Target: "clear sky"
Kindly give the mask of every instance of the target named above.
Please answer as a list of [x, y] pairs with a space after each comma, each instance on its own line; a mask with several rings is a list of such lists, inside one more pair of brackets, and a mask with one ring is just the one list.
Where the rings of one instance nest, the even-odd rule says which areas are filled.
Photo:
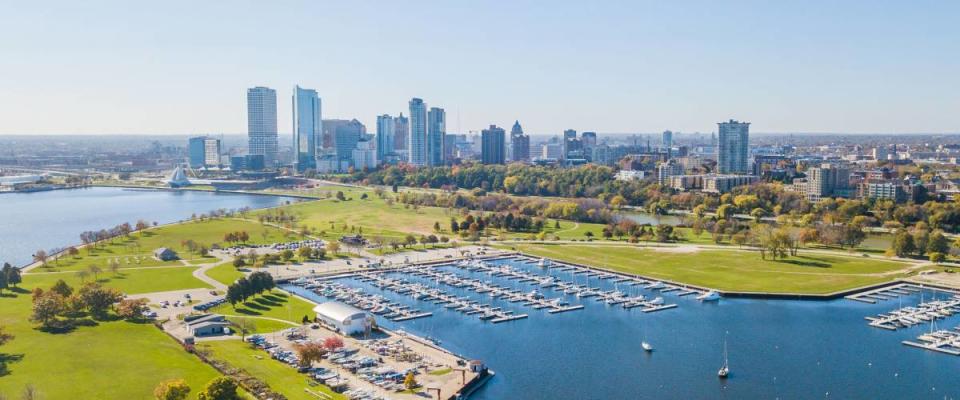
[[604, 132], [713, 131], [716, 122], [732, 118], [750, 121], [756, 132], [960, 132], [960, 2], [956, 1], [517, 1], [166, 1], [29, 1], [0, 3], [0, 134], [117, 133], [246, 133], [245, 88], [262, 84], [278, 90], [280, 132], [290, 132], [290, 97], [294, 84], [316, 89], [322, 97], [324, 118], [358, 118], [374, 131], [376, 114], [405, 112], [411, 96], [448, 110], [448, 131], [478, 130], [492, 123], [507, 127], [517, 118], [531, 134], [555, 134], [566, 128]]

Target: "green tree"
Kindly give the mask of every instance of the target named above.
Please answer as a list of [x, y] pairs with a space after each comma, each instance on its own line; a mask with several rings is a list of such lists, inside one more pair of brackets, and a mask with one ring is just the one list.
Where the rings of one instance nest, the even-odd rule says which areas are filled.
[[69, 297], [73, 292], [73, 288], [68, 285], [64, 280], [60, 279], [51, 287], [50, 291], [56, 293], [62, 297], [65, 298]]
[[405, 378], [403, 383], [405, 387], [409, 390], [413, 390], [419, 386], [418, 382], [417, 382], [414, 374], [411, 370], [411, 372], [408, 372]]
[[914, 253], [916, 249], [913, 238], [906, 230], [902, 229], [897, 231], [891, 244], [891, 249], [896, 256], [901, 257], [906, 257]]
[[926, 249], [928, 253], [941, 253], [941, 255], [949, 253], [950, 247], [948, 240], [942, 231], [937, 230], [932, 233], [928, 241]]
[[210, 381], [198, 395], [198, 400], [239, 400], [240, 397], [237, 391], [238, 387], [236, 383], [231, 378], [225, 377], [217, 377]]
[[106, 288], [97, 283], [88, 283], [80, 288], [78, 293], [83, 302], [92, 315], [97, 318], [102, 318], [106, 317], [107, 312], [113, 304], [123, 299], [123, 295], [115, 288]]
[[57, 316], [63, 311], [64, 307], [63, 298], [54, 292], [42, 292], [34, 294], [32, 309], [32, 313], [30, 317], [31, 321], [39, 323], [44, 327], [49, 327], [52, 323], [56, 321]]
[[162, 382], [154, 389], [154, 396], [156, 400], [186, 400], [191, 390], [184, 380], [180, 379], [170, 380]]
[[946, 259], [944, 253], [936, 252], [929, 252], [928, 256], [930, 261], [930, 262], [937, 263], [941, 263], [945, 261]]

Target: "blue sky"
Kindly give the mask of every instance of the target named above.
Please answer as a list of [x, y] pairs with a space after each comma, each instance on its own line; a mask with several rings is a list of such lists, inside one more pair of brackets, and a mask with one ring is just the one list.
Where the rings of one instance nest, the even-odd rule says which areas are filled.
[[290, 132], [290, 95], [294, 84], [316, 89], [322, 95], [324, 118], [358, 118], [373, 131], [376, 114], [405, 112], [408, 99], [415, 96], [448, 111], [448, 131], [478, 130], [492, 123], [507, 127], [518, 118], [529, 133], [554, 134], [565, 128], [603, 132], [712, 131], [717, 121], [735, 118], [750, 121], [754, 132], [960, 132], [960, 2], [814, 1], [627, 1], [621, 2], [505, 1], [370, 1], [320, 2], [163, 1], [21, 2], [0, 7], [0, 134], [107, 133], [245, 133], [245, 88], [261, 84], [278, 89], [280, 132]]

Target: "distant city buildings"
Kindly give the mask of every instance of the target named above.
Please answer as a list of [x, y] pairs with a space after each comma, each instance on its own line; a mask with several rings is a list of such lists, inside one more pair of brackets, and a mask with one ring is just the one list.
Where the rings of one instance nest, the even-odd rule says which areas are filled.
[[657, 179], [659, 184], [663, 186], [669, 186], [671, 176], [684, 175], [684, 167], [673, 159], [668, 161], [662, 162], [657, 165]]
[[748, 163], [749, 122], [739, 122], [731, 119], [727, 122], [718, 123], [719, 128], [718, 159], [718, 172], [722, 174], [741, 174], [749, 172]]
[[376, 149], [373, 141], [364, 139], [357, 142], [355, 148], [352, 152], [351, 160], [354, 168], [358, 170], [367, 169], [373, 169], [377, 167], [378, 159], [376, 156]]
[[426, 105], [421, 98], [414, 98], [409, 101], [410, 123], [410, 132], [408, 140], [408, 154], [407, 162], [414, 166], [424, 166], [428, 164], [427, 151], [427, 112]]
[[808, 200], [814, 202], [818, 202], [825, 198], [842, 197], [853, 197], [850, 184], [851, 171], [848, 167], [827, 163], [825, 163], [819, 166], [808, 168], [806, 172], [806, 178], [802, 178], [794, 179], [792, 185], [787, 189], [803, 195]]
[[265, 165], [274, 166], [277, 161], [278, 144], [277, 129], [277, 111], [276, 90], [265, 87], [255, 87], [247, 90], [248, 147], [249, 155], [263, 155]]
[[394, 119], [395, 126], [394, 129], [394, 139], [393, 150], [397, 155], [399, 160], [407, 160], [407, 155], [409, 144], [408, 145], [410, 130], [409, 119], [401, 112], [399, 116]]
[[489, 128], [483, 130], [481, 134], [482, 145], [481, 158], [482, 164], [505, 164], [505, 130], [494, 125], [490, 125]]
[[293, 90], [292, 105], [292, 118], [294, 153], [294, 167], [299, 172], [316, 168], [316, 161], [318, 153], [318, 148], [321, 143], [320, 137], [322, 133], [321, 100], [315, 90], [295, 86]]

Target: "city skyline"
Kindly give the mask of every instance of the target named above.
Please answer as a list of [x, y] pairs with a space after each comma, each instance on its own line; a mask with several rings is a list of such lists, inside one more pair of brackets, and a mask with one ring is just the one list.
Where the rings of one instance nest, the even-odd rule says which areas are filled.
[[[0, 94], [0, 107], [7, 111], [1, 134], [188, 134], [244, 132], [240, 91], [257, 85], [278, 88], [284, 99], [293, 83], [316, 89], [330, 117], [359, 120], [374, 127], [376, 115], [399, 113], [409, 97], [421, 97], [446, 107], [449, 132], [479, 131], [489, 124], [523, 120], [530, 135], [557, 133], [566, 128], [607, 132], [713, 131], [713, 122], [734, 117], [757, 122], [755, 132], [939, 133], [960, 131], [954, 111], [960, 104], [952, 89], [958, 86], [958, 32], [950, 27], [960, 5], [949, 3], [908, 4], [871, 7], [853, 2], [833, 5], [822, 13], [799, 5], [746, 3], [612, 3], [601, 9], [584, 8], [573, 3], [553, 3], [548, 9], [531, 4], [434, 4], [424, 16], [392, 3], [357, 5], [297, 3], [294, 8], [260, 8], [246, 2], [224, 7], [200, 4], [173, 29], [166, 22], [180, 7], [139, 12], [105, 3], [82, 6], [65, 3], [58, 7], [25, 4], [1, 17], [0, 34], [31, 39], [0, 43], [8, 62], [0, 66], [0, 74], [17, 77]], [[384, 73], [376, 61], [410, 53], [439, 54], [444, 63], [408, 61]], [[309, 25], [314, 41], [288, 41], [292, 28]], [[50, 119], [39, 114], [52, 100], [62, 108], [62, 118]], [[275, 21], [253, 35], [245, 31], [249, 21]], [[392, 36], [402, 26], [410, 37], [399, 45]], [[279, 119], [279, 133], [293, 132], [288, 118]], [[290, 115], [289, 102], [279, 102], [278, 115]], [[248, 57], [253, 47], [264, 53], [262, 57]]]

